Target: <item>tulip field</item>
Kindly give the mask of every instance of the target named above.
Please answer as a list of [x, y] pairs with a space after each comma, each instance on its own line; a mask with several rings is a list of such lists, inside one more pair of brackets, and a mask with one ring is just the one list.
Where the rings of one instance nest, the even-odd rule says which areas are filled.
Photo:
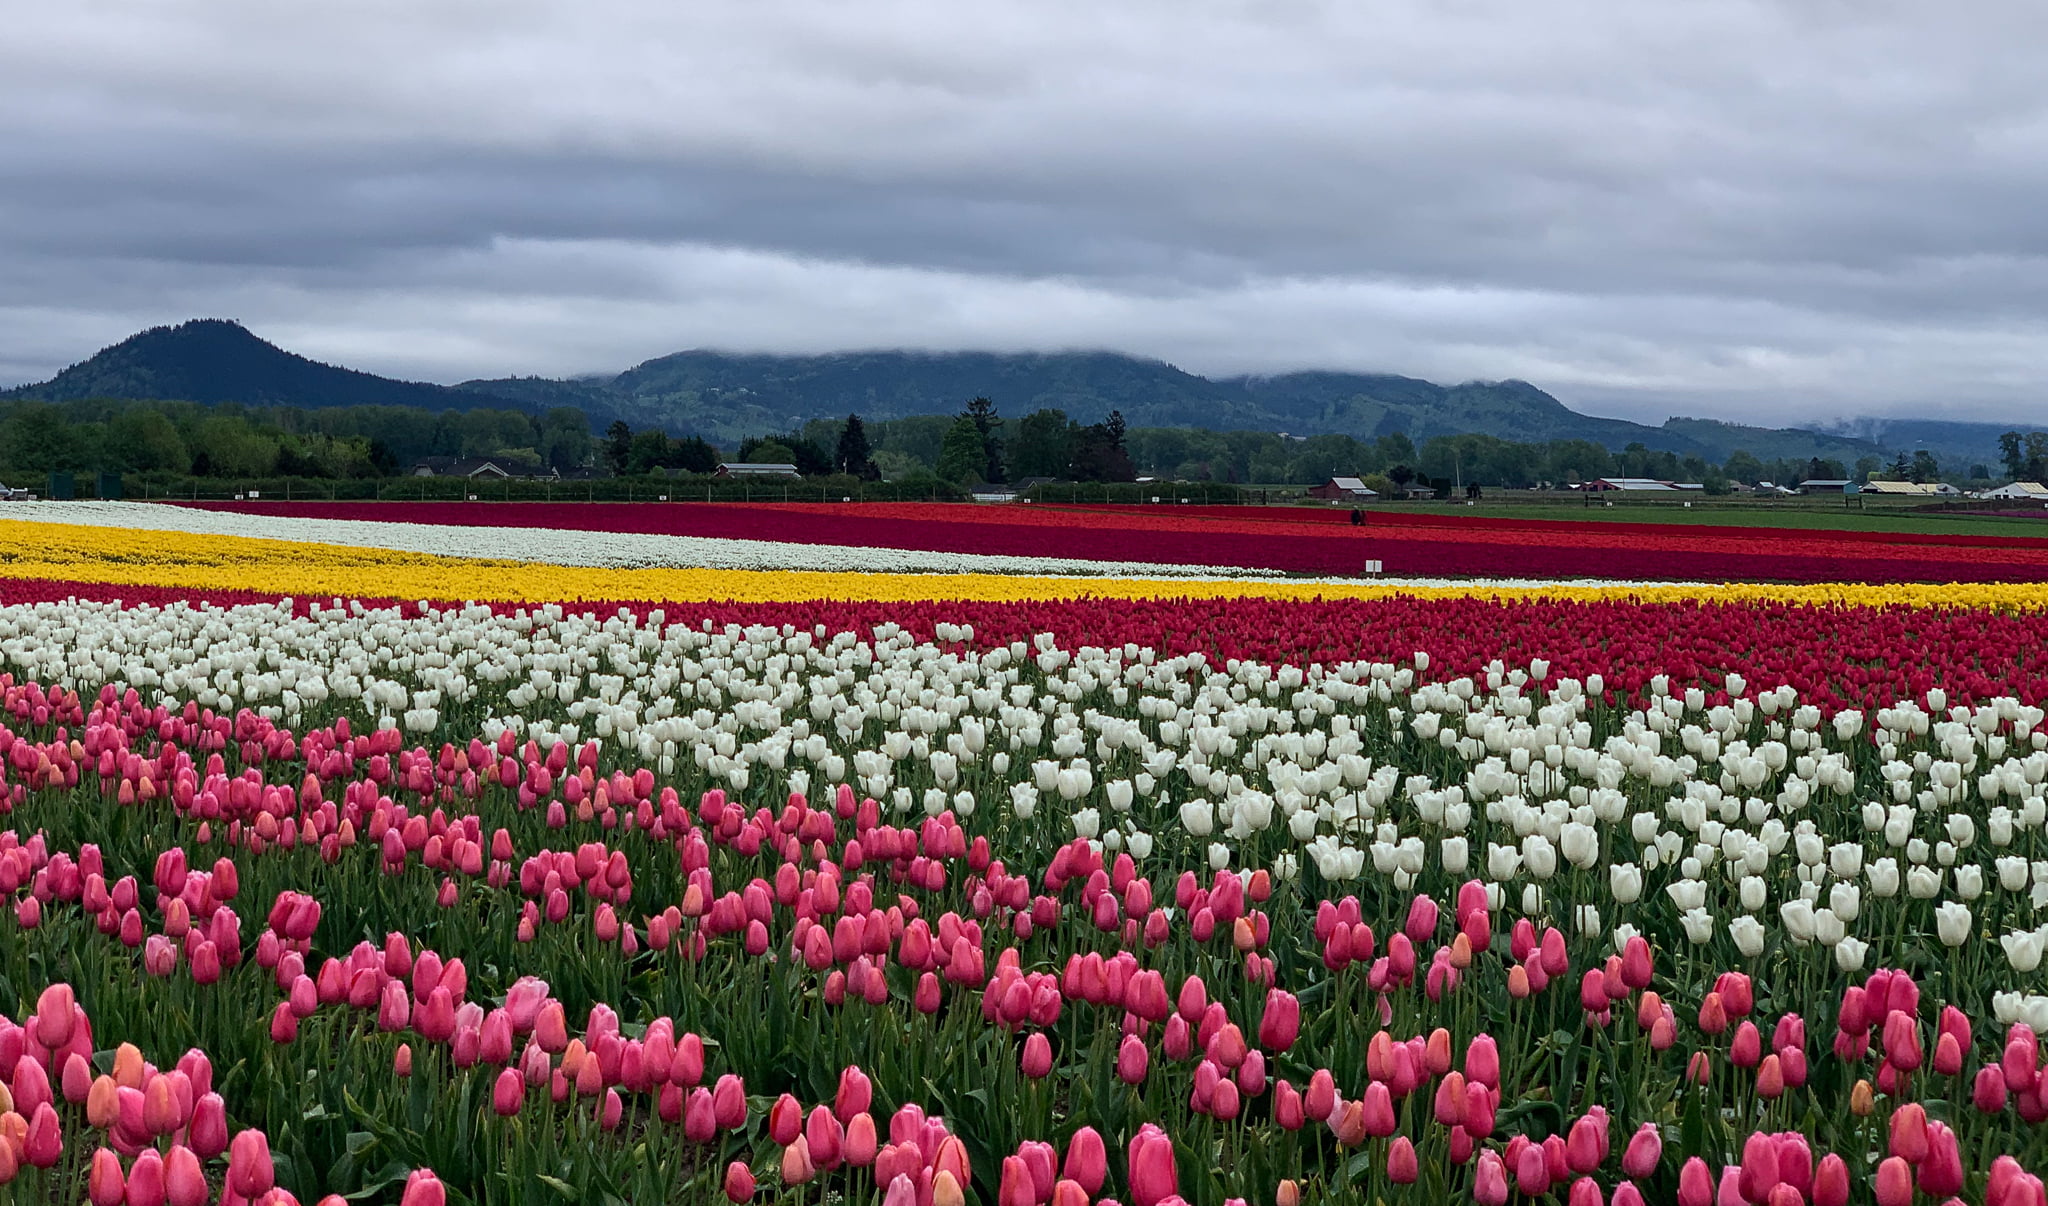
[[1616, 528], [1402, 525], [1419, 563], [1361, 580], [1350, 524], [1193, 511], [1181, 520], [1097, 509], [476, 505], [243, 509], [49, 503], [0, 518], [0, 1202], [211, 1206], [752, 1202], [860, 1206], [1192, 1206], [1472, 1202], [1607, 1206], [2048, 1206], [2048, 541], [1722, 531], [1652, 536]]

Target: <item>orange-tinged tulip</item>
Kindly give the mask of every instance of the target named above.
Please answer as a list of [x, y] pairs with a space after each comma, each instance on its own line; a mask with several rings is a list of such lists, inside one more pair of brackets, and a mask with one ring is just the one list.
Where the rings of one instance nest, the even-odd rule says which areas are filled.
[[102, 1147], [96, 1150], [93, 1156], [88, 1177], [88, 1197], [94, 1206], [121, 1206], [127, 1194], [126, 1178], [119, 1157], [112, 1150]]
[[780, 1166], [781, 1180], [788, 1185], [798, 1185], [806, 1183], [816, 1175], [816, 1168], [811, 1159], [808, 1141], [800, 1133], [783, 1149]]

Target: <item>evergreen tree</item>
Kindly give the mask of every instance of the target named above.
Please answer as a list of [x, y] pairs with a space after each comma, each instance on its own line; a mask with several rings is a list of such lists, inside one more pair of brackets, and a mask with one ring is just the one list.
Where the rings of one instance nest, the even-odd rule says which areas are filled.
[[979, 472], [983, 480], [993, 483], [1006, 480], [1003, 441], [1000, 432], [1003, 422], [993, 401], [982, 395], [969, 400], [963, 416], [971, 420], [981, 440], [983, 452], [983, 464]]
[[838, 441], [834, 461], [835, 471], [873, 481], [878, 475], [872, 457], [872, 452], [861, 417], [856, 413], [849, 415]]
[[984, 444], [981, 435], [972, 417], [962, 414], [947, 431], [939, 453], [936, 469], [937, 476], [956, 485], [964, 485], [980, 477], [986, 465]]
[[607, 427], [604, 449], [605, 462], [615, 476], [626, 474], [632, 455], [633, 431], [624, 420], [615, 420]]

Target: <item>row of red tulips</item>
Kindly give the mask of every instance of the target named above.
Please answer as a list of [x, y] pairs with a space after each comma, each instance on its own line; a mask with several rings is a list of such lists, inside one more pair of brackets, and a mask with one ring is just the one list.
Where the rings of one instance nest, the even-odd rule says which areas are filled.
[[[985, 648], [1051, 633], [1067, 646], [1124, 646], [1201, 651], [1220, 664], [1236, 659], [1295, 665], [1364, 659], [1402, 661], [1424, 653], [1432, 676], [1446, 680], [1541, 658], [1552, 678], [1601, 676], [1610, 702], [1640, 704], [1659, 680], [1675, 695], [1699, 687], [1711, 703], [1725, 701], [1727, 676], [1787, 685], [1818, 707], [1873, 709], [1940, 689], [1950, 703], [1976, 703], [2002, 695], [2036, 705], [2048, 700], [2048, 612], [1997, 613], [1980, 610], [1747, 604], [1641, 603], [1623, 599], [1588, 602], [1499, 602], [1466, 598], [1314, 601], [1183, 599], [1123, 601], [874, 603], [826, 601], [803, 604], [690, 603], [688, 618], [718, 627], [787, 624], [836, 632], [907, 631], [923, 641], [966, 625], [974, 647]], [[270, 603], [274, 597], [229, 590], [201, 592], [91, 583], [0, 579], [0, 604], [87, 599], [155, 607]], [[568, 605], [576, 613], [682, 617], [685, 607], [672, 602], [624, 601]], [[417, 615], [417, 601], [369, 600], [362, 603]], [[300, 615], [321, 601], [298, 600]], [[498, 604], [499, 612], [526, 610], [520, 605]]]
[[1454, 527], [1390, 524], [1357, 527], [1171, 513], [1117, 514], [1090, 510], [914, 504], [751, 505], [366, 503], [260, 502], [193, 505], [294, 517], [724, 537], [842, 546], [1219, 566], [1350, 576], [1361, 573], [1367, 558], [1383, 561], [1386, 573], [1403, 576], [1548, 577], [1705, 581], [1874, 582], [2034, 581], [2048, 578], [2048, 543], [2016, 541], [1994, 545], [1840, 541], [1798, 533], [1747, 531], [1702, 533], [1672, 525], [1626, 532], [1598, 523], [1505, 526], [1483, 521]]

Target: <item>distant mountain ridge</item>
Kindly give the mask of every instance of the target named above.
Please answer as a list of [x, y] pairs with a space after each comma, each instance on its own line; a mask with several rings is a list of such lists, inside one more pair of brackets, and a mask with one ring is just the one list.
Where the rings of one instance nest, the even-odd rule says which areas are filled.
[[314, 361], [272, 345], [231, 320], [203, 319], [143, 331], [42, 382], [5, 391], [0, 397], [62, 401], [115, 397], [318, 407], [383, 404], [441, 410], [490, 405], [529, 410], [574, 405], [600, 425], [615, 419], [725, 443], [855, 411], [873, 420], [956, 412], [971, 396], [987, 395], [1012, 418], [1048, 406], [1090, 423], [1118, 409], [1129, 424], [1373, 437], [1400, 432], [1417, 441], [1467, 431], [1522, 441], [1587, 440], [1618, 450], [1631, 443], [1720, 462], [1739, 449], [1766, 460], [1822, 456], [1847, 463], [1921, 445], [1960, 462], [1995, 461], [1997, 425], [1919, 421], [1813, 430], [1765, 428], [1679, 417], [1656, 426], [1581, 414], [1534, 385], [1516, 380], [1441, 385], [1399, 375], [1322, 371], [1207, 379], [1166, 363], [1107, 351], [1001, 353], [874, 351], [786, 356], [692, 350], [652, 359], [616, 375], [563, 379], [516, 377], [467, 381], [454, 386], [398, 381]]
[[489, 405], [475, 394], [440, 385], [394, 380], [322, 363], [281, 349], [230, 320], [202, 319], [144, 330], [61, 372], [49, 381], [5, 391], [0, 396], [58, 402], [102, 397], [310, 407], [385, 405], [443, 409]]

